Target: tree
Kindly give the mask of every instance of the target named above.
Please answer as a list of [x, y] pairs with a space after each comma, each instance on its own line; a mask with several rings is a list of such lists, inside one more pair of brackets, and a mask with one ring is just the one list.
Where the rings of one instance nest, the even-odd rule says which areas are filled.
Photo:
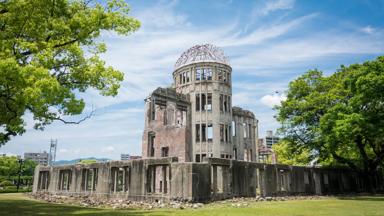
[[77, 163], [80, 164], [90, 164], [97, 163], [97, 160], [95, 159], [82, 159]]
[[119, 84], [123, 79], [123, 74], [119, 71], [105, 65], [105, 63], [98, 55], [106, 51], [105, 43], [96, 40], [103, 31], [112, 31], [122, 35], [126, 35], [138, 29], [141, 24], [136, 20], [128, 16], [129, 10], [127, 4], [122, 1], [114, 0], [109, 1], [103, 5], [97, 1], [87, 0], [5, 0], [0, 3], [0, 130], [0, 146], [9, 141], [12, 136], [16, 136], [25, 132], [25, 123], [23, 118], [29, 111], [33, 116], [35, 129], [40, 129], [56, 120], [66, 123], [79, 123], [89, 117], [89, 115], [77, 121], [68, 121], [63, 117], [81, 114], [85, 105], [83, 100], [76, 95], [77, 92], [84, 92], [90, 88], [98, 90], [102, 96], [114, 96], [118, 93]]
[[25, 176], [33, 176], [34, 174], [35, 166], [36, 168], [37, 164], [35, 161], [30, 160], [26, 160], [23, 162], [22, 169], [22, 175]]
[[295, 149], [292, 145], [291, 146], [287, 140], [281, 140], [280, 142], [273, 145], [272, 148], [277, 158], [277, 163], [281, 164], [292, 165], [308, 165], [311, 161], [313, 159], [311, 154], [309, 150], [301, 148], [302, 149], [296, 148]]
[[328, 77], [316, 70], [309, 71], [289, 84], [289, 88], [287, 92], [287, 99], [277, 109], [278, 113], [277, 118], [283, 125], [281, 129], [289, 146], [289, 149], [310, 151], [312, 157], [318, 157], [320, 161], [326, 162], [330, 164], [337, 164], [346, 165], [364, 176], [368, 187], [372, 187], [373, 179], [377, 173], [379, 167], [383, 165], [384, 153], [384, 56], [362, 64], [355, 64], [348, 67], [343, 66], [335, 73]]
[[[4, 156], [0, 157], [0, 176], [7, 176], [5, 177], [17, 176], [19, 172], [19, 160], [20, 159], [15, 156]], [[33, 176], [34, 174], [34, 170], [37, 165], [35, 161], [29, 160], [24, 160], [22, 166], [22, 172], [23, 176]]]

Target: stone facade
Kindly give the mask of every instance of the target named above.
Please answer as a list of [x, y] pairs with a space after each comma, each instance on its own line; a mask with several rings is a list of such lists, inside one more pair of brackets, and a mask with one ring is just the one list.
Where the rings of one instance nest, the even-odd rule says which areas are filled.
[[157, 88], [145, 101], [146, 110], [145, 121], [145, 127], [142, 140], [142, 154], [144, 158], [176, 157], [177, 157], [182, 161], [190, 161], [191, 155], [189, 151], [191, 136], [190, 119], [190, 104], [188, 98], [184, 95], [177, 93], [173, 88]]
[[[198, 163], [190, 162], [179, 162], [176, 156], [157, 159], [145, 159], [125, 161], [115, 161], [86, 165], [48, 166], [36, 166], [33, 188], [33, 193], [48, 192], [52, 194], [73, 195], [82, 195], [112, 198], [122, 198], [134, 200], [176, 200], [206, 201], [224, 199], [234, 197], [253, 197], [257, 195], [268, 196], [295, 195], [318, 195], [363, 192], [365, 187], [362, 176], [348, 169], [340, 169], [305, 167], [265, 164], [227, 159], [211, 158], [205, 158], [203, 162]], [[384, 181], [382, 176], [375, 176], [375, 188], [379, 191], [384, 189]]]
[[173, 74], [174, 83], [172, 88], [157, 88], [146, 100], [146, 122], [143, 137], [142, 154], [144, 158], [154, 158], [163, 156], [177, 156], [182, 161], [202, 162], [206, 158], [221, 158], [254, 161], [258, 160], [256, 142], [258, 138], [258, 122], [253, 113], [238, 107], [232, 107], [232, 69], [227, 61], [223, 61], [224, 55], [218, 48], [213, 49], [206, 45], [192, 47], [187, 51], [188, 55], [183, 54], [177, 62], [186, 62], [182, 64], [177, 64]]

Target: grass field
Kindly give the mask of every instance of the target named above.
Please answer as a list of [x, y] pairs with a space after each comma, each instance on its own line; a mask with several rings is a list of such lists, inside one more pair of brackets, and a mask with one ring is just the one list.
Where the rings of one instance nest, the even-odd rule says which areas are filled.
[[354, 197], [334, 198], [314, 200], [300, 200], [272, 202], [250, 202], [250, 205], [246, 207], [232, 207], [231, 204], [214, 203], [206, 205], [202, 208], [198, 209], [167, 209], [145, 210], [136, 209], [116, 210], [104, 208], [88, 208], [70, 205], [58, 204], [53, 204], [34, 200], [20, 193], [16, 194], [0, 194], [0, 215], [8, 216], [15, 215], [134, 215], [132, 216], [149, 215], [157, 216], [166, 215], [207, 215], [211, 216], [218, 215], [271, 215], [278, 216], [297, 215], [303, 216], [307, 215], [342, 216], [346, 215], [350, 216], [373, 215], [384, 215], [384, 196], [370, 196]]

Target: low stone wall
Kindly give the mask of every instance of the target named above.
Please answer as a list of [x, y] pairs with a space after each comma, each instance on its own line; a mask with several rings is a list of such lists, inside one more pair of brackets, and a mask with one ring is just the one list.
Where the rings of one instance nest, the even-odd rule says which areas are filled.
[[[154, 201], [161, 200], [175, 200], [204, 201], [225, 199], [235, 197], [275, 196], [296, 195], [315, 195], [363, 192], [365, 188], [361, 176], [349, 169], [336, 169], [275, 165], [215, 158], [207, 158], [201, 163], [185, 162], [181, 163], [174, 157], [168, 158], [132, 160], [128, 161], [116, 161], [86, 165], [50, 166], [36, 166], [33, 189], [33, 193], [46, 192], [51, 194], [72, 195], [84, 195], [96, 197]], [[379, 175], [376, 179], [375, 186], [377, 190], [383, 190], [383, 178]]]

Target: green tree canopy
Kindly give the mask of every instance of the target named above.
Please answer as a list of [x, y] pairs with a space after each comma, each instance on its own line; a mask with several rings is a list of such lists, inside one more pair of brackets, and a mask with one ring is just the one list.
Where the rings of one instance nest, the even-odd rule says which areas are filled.
[[[3, 156], [1, 157], [0, 158], [0, 176], [6, 176], [8, 177], [13, 176], [17, 176], [19, 171], [19, 166], [20, 166], [19, 162], [19, 158], [15, 156]], [[34, 170], [37, 165], [34, 161], [30, 160], [24, 160], [22, 166], [22, 175], [25, 176], [33, 176], [34, 172]]]
[[90, 164], [97, 163], [97, 160], [95, 159], [82, 159], [77, 163], [80, 164]]
[[107, 50], [105, 44], [96, 40], [103, 31], [112, 31], [122, 35], [126, 35], [138, 29], [140, 25], [138, 21], [128, 15], [129, 9], [124, 1], [111, 0], [103, 4], [90, 0], [6, 0], [0, 2], [0, 140], [0, 146], [10, 140], [12, 136], [19, 135], [26, 131], [23, 116], [28, 112], [32, 113], [36, 129], [42, 129], [53, 121], [57, 120], [67, 123], [80, 123], [83, 119], [73, 122], [67, 121], [62, 117], [81, 114], [85, 106], [84, 101], [76, 96], [76, 92], [84, 92], [90, 88], [97, 89], [103, 96], [114, 96], [118, 93], [119, 84], [123, 79], [123, 73], [106, 65], [99, 55]]
[[380, 57], [375, 60], [359, 64], [355, 64], [348, 67], [343, 66], [335, 73], [330, 76], [325, 76], [319, 71], [315, 70], [309, 71], [289, 84], [289, 88], [287, 92], [287, 99], [277, 108], [278, 114], [277, 118], [283, 125], [281, 130], [285, 136], [285, 140], [289, 146], [287, 150], [292, 154], [296, 151], [307, 151], [311, 153], [311, 157], [318, 157], [320, 161], [332, 164], [341, 164], [346, 165], [367, 177], [374, 175], [379, 167], [383, 165], [384, 153], [384, 57]]
[[309, 150], [308, 149], [300, 148], [296, 148], [289, 143], [288, 141], [283, 139], [280, 142], [273, 145], [272, 146], [273, 151], [276, 153], [277, 157], [277, 163], [281, 164], [292, 165], [307, 165], [311, 162], [312, 156]]

